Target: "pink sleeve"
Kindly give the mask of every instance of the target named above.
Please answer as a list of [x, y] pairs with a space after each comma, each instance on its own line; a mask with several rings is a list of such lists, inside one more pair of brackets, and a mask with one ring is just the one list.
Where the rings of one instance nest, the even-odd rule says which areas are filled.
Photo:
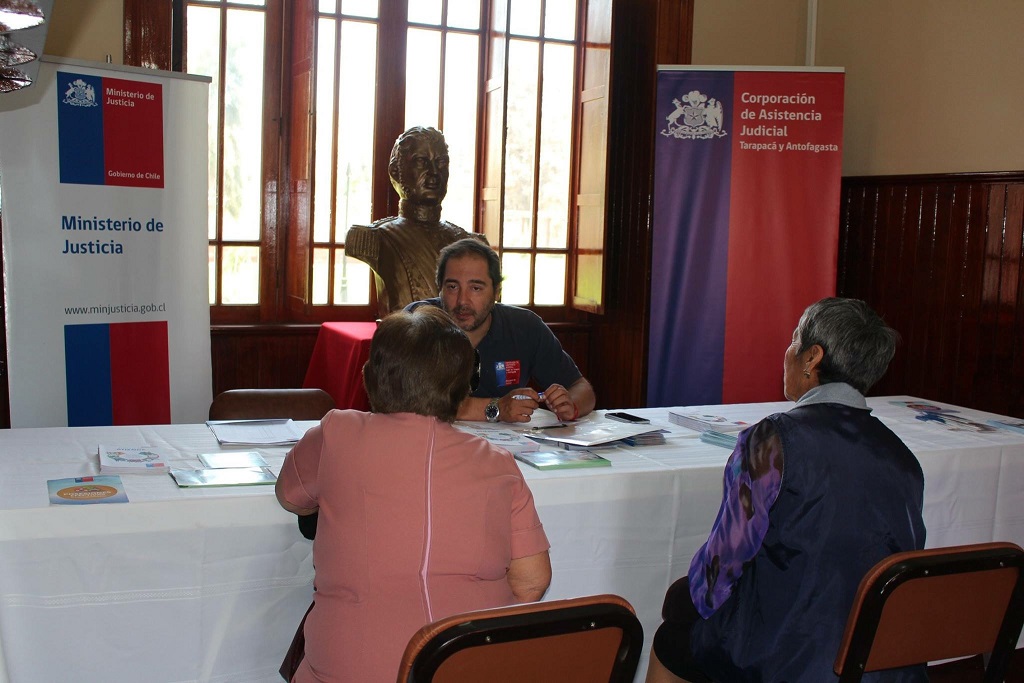
[[286, 456], [279, 478], [280, 489], [285, 500], [298, 507], [307, 508], [318, 507], [319, 486], [318, 475], [321, 457], [324, 446], [323, 425], [330, 417], [330, 413], [321, 423], [310, 429], [306, 433]]
[[537, 554], [549, 549], [550, 545], [536, 510], [532, 494], [517, 466], [513, 462], [513, 468], [517, 477], [513, 494], [512, 511], [511, 559], [517, 559]]

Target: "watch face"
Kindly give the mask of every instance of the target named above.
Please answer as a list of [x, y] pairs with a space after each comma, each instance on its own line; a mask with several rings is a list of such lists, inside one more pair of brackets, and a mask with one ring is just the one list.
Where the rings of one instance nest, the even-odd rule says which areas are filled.
[[497, 420], [499, 413], [499, 409], [498, 405], [496, 401], [490, 401], [485, 408], [485, 415], [486, 419], [493, 422]]

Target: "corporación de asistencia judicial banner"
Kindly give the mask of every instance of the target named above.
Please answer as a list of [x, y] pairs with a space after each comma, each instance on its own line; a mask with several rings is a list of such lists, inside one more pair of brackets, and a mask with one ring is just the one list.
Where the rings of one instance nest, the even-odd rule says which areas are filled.
[[47, 57], [40, 66], [37, 82], [29, 88], [0, 96], [0, 170], [11, 422], [14, 427], [202, 422], [212, 397], [207, 264], [207, 126], [208, 78]]
[[841, 162], [844, 75], [841, 68], [791, 69], [724, 67], [659, 67], [657, 86], [652, 275], [649, 352], [648, 403], [651, 407], [782, 400], [782, 358], [802, 310], [810, 303], [835, 292]]

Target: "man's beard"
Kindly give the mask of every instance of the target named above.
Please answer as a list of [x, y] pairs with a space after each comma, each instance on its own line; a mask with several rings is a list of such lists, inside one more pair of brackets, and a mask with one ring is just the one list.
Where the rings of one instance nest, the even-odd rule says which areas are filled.
[[473, 309], [468, 306], [458, 306], [451, 310], [445, 309], [456, 323], [464, 332], [469, 333], [479, 329], [487, 320], [491, 314], [495, 302], [491, 302], [486, 308], [467, 321], [460, 320], [459, 315], [463, 313], [473, 313]]

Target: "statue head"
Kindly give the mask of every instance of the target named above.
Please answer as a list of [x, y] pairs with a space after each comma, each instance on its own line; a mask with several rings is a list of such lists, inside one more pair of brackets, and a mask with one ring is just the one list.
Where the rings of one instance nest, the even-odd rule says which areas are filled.
[[448, 148], [442, 133], [435, 128], [413, 127], [405, 131], [396, 141], [392, 151], [389, 163], [389, 173], [392, 184], [401, 198], [413, 204], [431, 206], [439, 206], [446, 195], [449, 176], [449, 165]]

